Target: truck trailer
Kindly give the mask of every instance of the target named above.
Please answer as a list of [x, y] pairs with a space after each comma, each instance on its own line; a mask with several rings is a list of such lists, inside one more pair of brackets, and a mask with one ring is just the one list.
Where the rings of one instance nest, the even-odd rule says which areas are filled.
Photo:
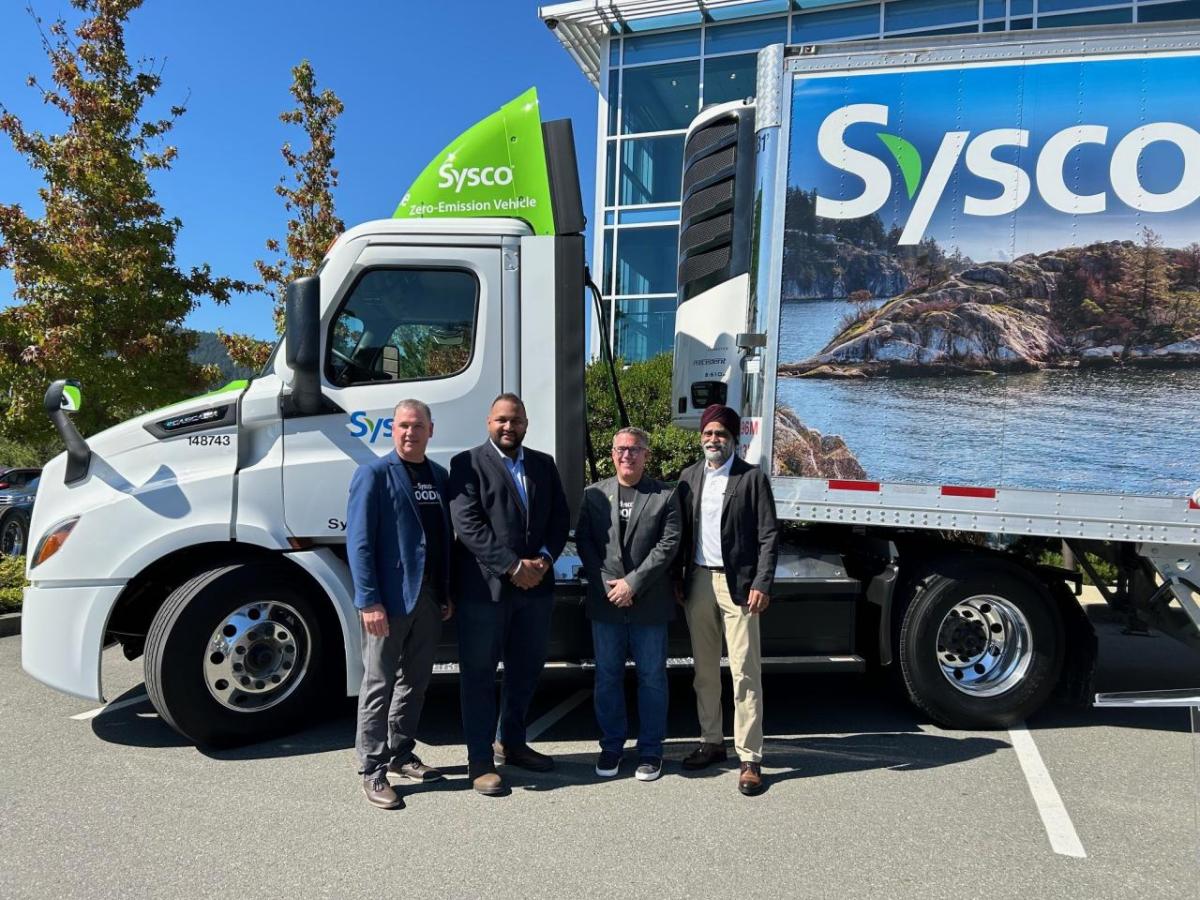
[[[946, 727], [1001, 727], [1023, 719], [1052, 697], [1087, 697], [1097, 642], [1079, 600], [1082, 567], [1125, 620], [1200, 647], [1200, 501], [1193, 495], [1200, 360], [1200, 112], [1190, 100], [1200, 79], [1200, 33], [1187, 27], [1119, 27], [765, 48], [760, 54], [755, 97], [702, 110], [685, 135], [671, 416], [694, 429], [705, 405], [727, 402], [744, 416], [739, 452], [769, 472], [784, 536], [774, 597], [763, 626], [764, 662], [812, 672], [894, 668], [913, 703]], [[45, 406], [69, 449], [46, 466], [31, 523], [22, 664], [38, 680], [79, 697], [102, 700], [101, 650], [115, 642], [144, 661], [147, 692], [162, 719], [199, 744], [259, 739], [303, 724], [322, 697], [356, 694], [361, 675], [359, 626], [345, 552], [345, 500], [355, 466], [390, 449], [390, 410], [401, 397], [419, 397], [433, 408], [439, 462], [480, 441], [490, 400], [502, 390], [524, 396], [531, 424], [526, 442], [555, 456], [573, 505], [584, 486], [584, 223], [569, 122], [541, 122], [533, 91], [462, 134], [430, 163], [388, 219], [355, 226], [335, 240], [317, 274], [288, 286], [286, 334], [257, 378], [137, 418], [84, 440], [68, 419], [84, 395], [69, 379], [51, 385]], [[557, 561], [552, 661], [583, 666], [592, 658], [577, 561], [568, 553]], [[687, 635], [673, 630], [671, 656], [686, 664]], [[454, 629], [447, 629], [438, 660], [454, 663]]]

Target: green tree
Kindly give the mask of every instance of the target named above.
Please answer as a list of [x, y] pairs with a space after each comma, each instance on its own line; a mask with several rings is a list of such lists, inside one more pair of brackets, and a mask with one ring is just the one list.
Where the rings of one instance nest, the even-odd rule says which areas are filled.
[[17, 204], [0, 204], [0, 266], [12, 269], [17, 304], [0, 314], [0, 435], [32, 445], [46, 444], [54, 433], [41, 407], [48, 381], [69, 376], [82, 380], [88, 400], [76, 420], [85, 434], [204, 389], [213, 374], [188, 361], [195, 338], [181, 326], [202, 295], [223, 303], [247, 284], [214, 275], [207, 264], [183, 272], [176, 263], [175, 241], [182, 224], [157, 202], [149, 175], [169, 170], [178, 151], [163, 142], [185, 109], [176, 104], [162, 118], [149, 117], [144, 109], [162, 87], [161, 71], [151, 59], [134, 68], [126, 53], [125, 28], [130, 14], [142, 0], [70, 0], [83, 18], [72, 33], [61, 18], [47, 27], [35, 16], [51, 71], [49, 85], [32, 76], [27, 81], [65, 120], [65, 130], [54, 135], [27, 128], [18, 116], [0, 104], [0, 129], [44, 184], [40, 191], [41, 215], [31, 214]]
[[1108, 309], [1129, 320], [1133, 326], [1129, 339], [1130, 344], [1167, 337], [1160, 327], [1160, 313], [1167, 305], [1170, 292], [1169, 268], [1161, 237], [1148, 227], [1142, 227], [1140, 244], [1125, 253], [1119, 272], [1119, 279], [1113, 290]]
[[[644, 429], [650, 434], [652, 455], [646, 471], [654, 477], [670, 481], [676, 480], [681, 470], [700, 457], [698, 433], [671, 425], [671, 383], [672, 355], [664, 353], [649, 360], [626, 365], [617, 359], [618, 381], [631, 424]], [[599, 360], [589, 365], [586, 372], [586, 402], [588, 426], [601, 478], [615, 474], [611, 458], [612, 437], [620, 426], [607, 365]]]
[[[266, 240], [267, 252], [278, 255], [273, 261], [256, 260], [255, 265], [261, 279], [260, 289], [272, 298], [276, 334], [283, 334], [286, 285], [294, 279], [315, 274], [329, 246], [346, 227], [336, 214], [333, 193], [338, 184], [339, 172], [334, 168], [336, 123], [345, 106], [331, 89], [318, 90], [315, 74], [309, 60], [304, 60], [292, 70], [293, 79], [290, 90], [298, 106], [279, 114], [282, 122], [303, 127], [309, 149], [299, 152], [286, 142], [281, 150], [287, 169], [274, 190], [283, 200], [288, 219], [284, 244], [273, 238]], [[243, 335], [223, 335], [223, 341], [235, 361], [258, 370], [270, 353], [271, 344]]]

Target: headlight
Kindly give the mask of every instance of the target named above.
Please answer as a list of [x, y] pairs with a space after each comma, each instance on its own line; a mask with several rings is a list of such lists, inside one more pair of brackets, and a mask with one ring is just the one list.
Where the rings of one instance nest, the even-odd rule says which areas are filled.
[[36, 567], [51, 557], [61, 549], [68, 537], [79, 520], [79, 516], [60, 522], [41, 538], [33, 555], [33, 559], [30, 569]]

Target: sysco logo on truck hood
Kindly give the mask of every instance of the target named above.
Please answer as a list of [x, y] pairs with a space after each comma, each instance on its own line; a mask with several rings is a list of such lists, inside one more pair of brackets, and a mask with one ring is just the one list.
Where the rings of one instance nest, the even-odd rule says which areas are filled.
[[917, 245], [934, 230], [944, 233], [1032, 207], [1040, 223], [1060, 218], [1058, 229], [1102, 214], [1149, 219], [1185, 210], [1200, 199], [1200, 109], [1189, 96], [1200, 72], [1199, 59], [1148, 59], [1072, 62], [1027, 67], [983, 66], [952, 71], [884, 72], [826, 78], [796, 79], [793, 114], [793, 178], [814, 189], [816, 216], [838, 221], [878, 215], [901, 230], [899, 245]]
[[461, 192], [464, 186], [473, 187], [480, 185], [491, 186], [503, 186], [511, 184], [513, 179], [512, 167], [506, 166], [493, 166], [456, 168], [451, 158], [438, 168], [439, 179], [438, 186], [442, 188], [453, 188], [456, 194]]

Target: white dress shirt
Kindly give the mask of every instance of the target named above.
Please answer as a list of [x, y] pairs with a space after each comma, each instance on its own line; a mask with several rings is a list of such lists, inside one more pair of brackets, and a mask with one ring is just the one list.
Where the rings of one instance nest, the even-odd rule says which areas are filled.
[[703, 487], [701, 498], [700, 515], [697, 521], [698, 535], [695, 544], [696, 549], [694, 562], [698, 565], [723, 568], [720, 528], [724, 496], [727, 486], [733, 459], [733, 454], [718, 468], [705, 467]]

